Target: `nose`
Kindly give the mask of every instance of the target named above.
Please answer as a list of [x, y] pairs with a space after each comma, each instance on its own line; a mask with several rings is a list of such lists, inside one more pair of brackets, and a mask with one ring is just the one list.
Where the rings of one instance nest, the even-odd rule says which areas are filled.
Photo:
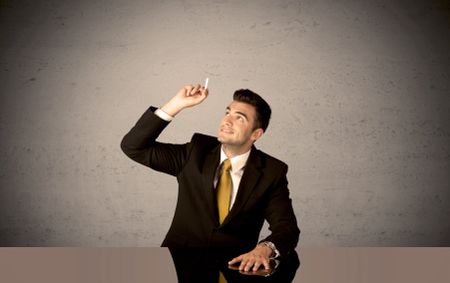
[[223, 119], [224, 125], [231, 126], [232, 124], [232, 120], [230, 116], [229, 115], [225, 115]]

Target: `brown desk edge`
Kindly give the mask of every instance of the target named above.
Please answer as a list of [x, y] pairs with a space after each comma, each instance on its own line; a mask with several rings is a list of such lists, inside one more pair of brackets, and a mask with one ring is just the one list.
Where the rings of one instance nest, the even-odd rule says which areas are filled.
[[[139, 282], [162, 282], [166, 283], [177, 282], [175, 269], [168, 248], [83, 248], [57, 247], [47, 248], [25, 247], [23, 248], [0, 248], [0, 282], [14, 283], [18, 282], [49, 283], [56, 282], [75, 283], [84, 282], [107, 283], [124, 282], [130, 283]], [[297, 247], [301, 263], [294, 282], [334, 282], [338, 283], [407, 282], [411, 283], [450, 282], [450, 248], [416, 248], [412, 247], [404, 248], [326, 247]]]

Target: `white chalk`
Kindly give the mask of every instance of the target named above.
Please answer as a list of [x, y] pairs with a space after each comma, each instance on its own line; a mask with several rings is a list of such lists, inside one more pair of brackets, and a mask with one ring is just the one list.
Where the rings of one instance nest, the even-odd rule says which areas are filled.
[[205, 81], [205, 86], [204, 84], [206, 90], [208, 87], [209, 78], [207, 77]]

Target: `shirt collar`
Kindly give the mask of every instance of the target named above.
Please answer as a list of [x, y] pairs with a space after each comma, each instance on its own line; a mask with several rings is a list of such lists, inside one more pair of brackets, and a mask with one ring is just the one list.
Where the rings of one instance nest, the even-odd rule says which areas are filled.
[[[251, 149], [246, 152], [240, 155], [235, 156], [230, 159], [231, 164], [232, 168], [231, 172], [238, 172], [238, 171], [243, 169], [245, 166], [250, 154], [251, 150]], [[222, 164], [223, 161], [228, 158], [223, 150], [223, 148], [221, 148], [220, 160], [220, 164]]]

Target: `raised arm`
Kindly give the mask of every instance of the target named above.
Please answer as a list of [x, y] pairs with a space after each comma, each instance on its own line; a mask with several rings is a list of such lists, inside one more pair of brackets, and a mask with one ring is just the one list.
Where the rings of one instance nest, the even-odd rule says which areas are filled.
[[[135, 125], [123, 138], [121, 144], [121, 148], [126, 155], [135, 161], [156, 170], [176, 176], [183, 166], [186, 157], [189, 150], [189, 144], [174, 144], [155, 142], [160, 134], [169, 123], [169, 121], [155, 114], [156, 108], [150, 107], [140, 118]], [[176, 95], [160, 109], [172, 118], [185, 108], [191, 107], [201, 103], [208, 95], [208, 90], [199, 85], [186, 85], [178, 91]]]

